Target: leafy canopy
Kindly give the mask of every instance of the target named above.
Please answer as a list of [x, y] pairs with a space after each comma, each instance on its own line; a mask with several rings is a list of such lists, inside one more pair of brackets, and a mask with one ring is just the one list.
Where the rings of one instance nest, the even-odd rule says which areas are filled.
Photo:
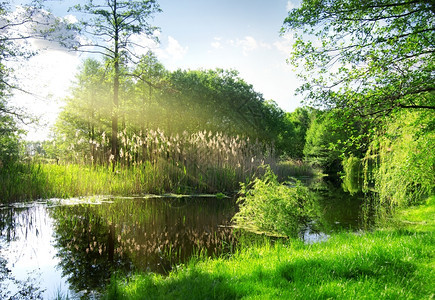
[[161, 12], [159, 6], [155, 0], [120, 1], [122, 0], [96, 1], [88, 0], [84, 5], [78, 4], [70, 9], [89, 16], [81, 20], [78, 29], [89, 38], [86, 42], [76, 45], [76, 49], [85, 52], [97, 53], [117, 60], [119, 57], [118, 49], [122, 51], [124, 55], [136, 56], [133, 48], [144, 48], [140, 45], [135, 43], [131, 37], [134, 35], [144, 34], [148, 37], [155, 38], [153, 35], [158, 28], [150, 24], [149, 20], [154, 13]]
[[435, 78], [434, 62], [435, 40], [435, 2], [424, 0], [387, 0], [371, 1], [349, 0], [340, 1], [330, 0], [303, 0], [300, 7], [290, 11], [282, 29], [282, 33], [298, 31], [295, 35], [296, 40], [290, 60], [294, 66], [304, 68], [300, 76], [306, 81], [299, 89], [300, 93], [305, 93], [307, 102], [329, 108], [341, 108], [348, 116], [360, 118], [370, 116], [376, 117], [388, 114], [399, 109], [412, 108], [435, 109]]

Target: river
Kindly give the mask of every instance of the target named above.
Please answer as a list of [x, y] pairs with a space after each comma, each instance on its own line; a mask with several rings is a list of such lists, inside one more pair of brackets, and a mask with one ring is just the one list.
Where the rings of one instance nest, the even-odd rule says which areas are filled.
[[[149, 195], [144, 197], [95, 197], [63, 200], [55, 199], [24, 204], [16, 204], [0, 207], [0, 299], [51, 299], [61, 295], [68, 295], [69, 299], [82, 298], [96, 298], [114, 273], [124, 276], [137, 271], [149, 271], [165, 274], [195, 255], [214, 256], [232, 252], [238, 244], [239, 236], [244, 233], [233, 229], [231, 219], [235, 214], [237, 207], [235, 199], [197, 196], [181, 197], [162, 197]], [[337, 188], [326, 187], [315, 190], [318, 215], [307, 226], [301, 227], [300, 238], [309, 243], [325, 240], [331, 232], [342, 230], [358, 231], [365, 228], [365, 216], [361, 198], [353, 197]]]

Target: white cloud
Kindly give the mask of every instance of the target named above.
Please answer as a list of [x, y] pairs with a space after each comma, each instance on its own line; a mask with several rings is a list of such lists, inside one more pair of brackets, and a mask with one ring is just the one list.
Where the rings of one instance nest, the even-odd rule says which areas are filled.
[[293, 34], [289, 33], [286, 33], [281, 37], [279, 41], [278, 41], [273, 44], [276, 48], [278, 50], [284, 54], [287, 55], [289, 55], [292, 50], [293, 42], [294, 44], [294, 39]]
[[254, 38], [250, 36], [246, 36], [243, 40], [239, 40], [237, 41], [237, 45], [242, 47], [244, 56], [245, 55], [247, 55], [247, 53], [254, 50], [258, 48], [259, 46], [257, 42]]
[[291, 2], [293, 1], [289, 1], [288, 0], [287, 5], [286, 7], [288, 12], [294, 9], [295, 7], [296, 9], [296, 5]]
[[[169, 60], [182, 60], [188, 51], [188, 47], [183, 47], [176, 39], [171, 36], [167, 37], [166, 41], [164, 40], [159, 43], [154, 39], [149, 37], [144, 34], [136, 35], [131, 38], [131, 41], [136, 45], [133, 49], [136, 55], [140, 56], [145, 54], [149, 50], [153, 51], [160, 59]], [[155, 38], [161, 39], [161, 34], [158, 30], [153, 34]]]
[[63, 18], [66, 22], [70, 24], [74, 24], [78, 23], [78, 20], [76, 16], [70, 14], [68, 15], [67, 15]]
[[229, 44], [239, 47], [242, 47], [243, 53], [243, 55], [247, 56], [249, 52], [262, 48], [270, 49], [272, 48], [270, 44], [261, 41], [257, 41], [254, 37], [250, 36], [246, 36], [245, 38], [241, 39], [237, 39], [236, 41], [232, 40], [229, 41]]
[[79, 22], [75, 16], [69, 15], [63, 17], [57, 17], [51, 13], [45, 10], [32, 7], [17, 6], [16, 8], [7, 18], [14, 22], [11, 23], [22, 23], [19, 25], [9, 26], [7, 34], [10, 38], [14, 38], [19, 40], [28, 37], [32, 37], [31, 44], [37, 49], [47, 49], [45, 48], [59, 49], [65, 47], [71, 48], [84, 42], [84, 38], [75, 31], [69, 28], [70, 25]]
[[188, 50], [188, 47], [183, 47], [176, 39], [171, 36], [168, 36], [168, 43], [167, 47], [163, 50], [164, 53], [168, 55], [171, 59], [176, 60], [181, 60], [186, 54]]
[[157, 42], [155, 38], [159, 38], [160, 36], [160, 32], [156, 30], [153, 34], [154, 38], [149, 37], [145, 34], [140, 34], [131, 36], [130, 41], [133, 45], [132, 49], [134, 53], [138, 56], [145, 55], [149, 50], [153, 51], [157, 53], [158, 50], [160, 46], [158, 42]]
[[211, 44], [212, 47], [216, 49], [220, 49], [223, 48], [221, 41], [223, 39], [219, 37], [215, 37], [213, 42]]

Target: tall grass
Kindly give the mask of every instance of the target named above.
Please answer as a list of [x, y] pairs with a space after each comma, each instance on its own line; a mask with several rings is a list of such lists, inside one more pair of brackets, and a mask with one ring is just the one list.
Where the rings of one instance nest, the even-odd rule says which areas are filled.
[[145, 134], [129, 134], [125, 131], [119, 133], [120, 149], [120, 160], [116, 163], [114, 172], [112, 172], [112, 159], [107, 138], [103, 134], [99, 141], [92, 140], [70, 145], [59, 158], [57, 163], [40, 162], [34, 159], [28, 162], [0, 168], [0, 202], [20, 201], [33, 199], [59, 197], [64, 198], [100, 194], [125, 195], [134, 195], [146, 193], [215, 193], [219, 192], [234, 193], [239, 189], [239, 182], [245, 182], [261, 173], [259, 166], [267, 164], [280, 171], [281, 177], [311, 173], [304, 164], [294, 162], [283, 168], [274, 155], [274, 149], [257, 141], [245, 140], [238, 136], [230, 137], [219, 133], [203, 132], [170, 136], [166, 136], [162, 131], [150, 131]]
[[[432, 200], [432, 204], [409, 210], [397, 220], [397, 224], [393, 227], [362, 234], [342, 233], [331, 236], [326, 242], [311, 244], [304, 244], [300, 241], [292, 240], [285, 242], [267, 243], [249, 248], [239, 249], [231, 258], [222, 258], [195, 260], [166, 277], [153, 274], [136, 275], [128, 279], [113, 278], [104, 299], [292, 299], [432, 299], [434, 295], [433, 284], [435, 280], [434, 264], [435, 240], [433, 230], [435, 223], [435, 207]], [[426, 221], [420, 222], [421, 218]]]
[[[161, 161], [175, 165], [182, 165], [189, 169], [197, 169], [198, 173], [206, 173], [209, 167], [223, 169], [237, 167], [239, 173], [250, 172], [260, 164], [271, 164], [275, 162], [274, 151], [272, 147], [263, 143], [238, 136], [228, 136], [222, 133], [217, 133], [202, 131], [191, 134], [185, 131], [181, 134], [168, 135], [159, 129], [136, 133], [125, 130], [118, 133], [120, 165], [126, 166], [148, 162], [155, 164]], [[97, 163], [105, 164], [114, 159], [110, 151], [111, 147], [108, 138], [104, 132], [101, 136], [86, 141], [82, 138], [71, 144], [66, 148], [58, 150], [60, 160], [68, 162], [91, 164]]]

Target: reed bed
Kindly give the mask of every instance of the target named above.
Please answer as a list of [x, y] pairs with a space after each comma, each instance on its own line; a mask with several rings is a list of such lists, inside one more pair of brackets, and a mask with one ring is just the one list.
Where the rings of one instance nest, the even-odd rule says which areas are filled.
[[240, 182], [246, 182], [265, 172], [261, 165], [270, 165], [273, 171], [278, 170], [281, 178], [303, 174], [313, 174], [305, 165], [295, 162], [286, 165], [278, 162], [272, 146], [240, 137], [231, 137], [223, 134], [204, 131], [192, 134], [185, 133], [173, 135], [165, 135], [161, 130], [151, 130], [138, 134], [125, 130], [119, 133], [119, 160], [115, 162], [114, 156], [110, 154], [110, 146], [108, 138], [104, 133], [98, 139], [86, 141], [82, 138], [62, 150], [56, 150], [59, 154], [54, 163], [49, 163], [34, 159], [28, 162], [0, 168], [0, 202], [22, 201], [56, 197], [63, 198], [101, 194], [122, 195], [140, 195], [146, 193], [213, 193], [222, 192], [231, 194], [238, 191]]

